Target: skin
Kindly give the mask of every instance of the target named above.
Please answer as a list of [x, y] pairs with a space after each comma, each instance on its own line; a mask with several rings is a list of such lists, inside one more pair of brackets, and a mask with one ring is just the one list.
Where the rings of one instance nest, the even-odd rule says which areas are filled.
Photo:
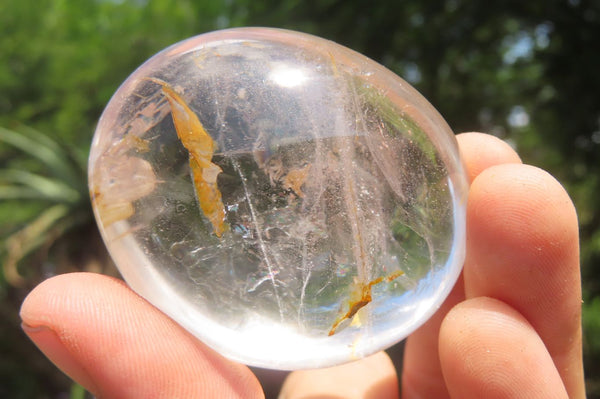
[[[572, 202], [560, 184], [547, 173], [537, 168], [521, 164], [519, 157], [507, 144], [491, 136], [478, 133], [466, 133], [457, 137], [471, 183], [467, 214], [467, 255], [462, 278], [438, 313], [407, 339], [402, 376], [402, 393], [398, 389], [398, 376], [386, 354], [380, 353], [353, 363], [326, 369], [293, 372], [287, 377], [280, 398], [539, 398], [584, 398], [581, 334], [581, 299], [577, 218]], [[225, 359], [195, 339], [119, 281], [102, 275], [78, 273], [57, 276], [45, 281], [32, 291], [23, 303], [21, 311], [24, 331], [48, 358], [66, 373], [100, 398], [237, 398], [259, 398], [264, 396], [258, 382], [248, 368]]]

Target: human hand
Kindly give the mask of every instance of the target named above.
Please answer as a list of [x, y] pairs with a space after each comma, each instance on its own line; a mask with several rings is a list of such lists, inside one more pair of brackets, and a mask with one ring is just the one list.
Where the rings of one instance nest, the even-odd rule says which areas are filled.
[[[518, 156], [508, 145], [488, 135], [470, 133], [457, 136], [471, 182], [467, 215], [467, 256], [462, 277], [440, 310], [407, 340], [402, 377], [402, 398], [495, 398], [505, 397], [584, 398], [581, 344], [581, 298], [577, 217], [569, 197], [557, 181], [539, 169], [521, 164]], [[39, 348], [63, 371], [99, 397], [116, 398], [190, 398], [263, 397], [260, 385], [248, 368], [225, 359], [207, 347], [116, 279], [88, 273], [59, 275], [42, 283], [26, 298], [21, 310], [24, 330]], [[321, 370], [298, 371], [290, 374], [281, 393], [281, 398], [393, 398], [399, 396], [396, 372], [389, 358], [383, 352], [357, 362]]]

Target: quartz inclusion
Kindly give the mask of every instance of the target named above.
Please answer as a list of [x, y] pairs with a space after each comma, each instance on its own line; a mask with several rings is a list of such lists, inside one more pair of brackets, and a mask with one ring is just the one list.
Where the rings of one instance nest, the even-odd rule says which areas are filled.
[[[232, 359], [256, 366], [289, 369], [327, 366], [359, 358], [381, 350], [410, 334], [436, 310], [456, 281], [464, 258], [464, 208], [466, 185], [454, 138], [442, 118], [413, 88], [384, 68], [351, 50], [312, 36], [282, 30], [245, 28], [208, 33], [172, 46], [145, 62], [118, 90], [102, 116], [93, 143], [89, 167], [90, 188], [95, 211], [103, 237], [125, 280], [131, 287], [203, 341]], [[164, 87], [175, 92], [187, 109], [186, 121], [196, 118], [215, 144], [213, 151], [198, 147], [206, 162], [218, 166], [215, 188], [221, 203], [199, 191], [194, 181], [207, 182], [206, 169], [190, 170], [190, 148], [181, 137], [199, 137], [199, 129], [177, 130], [177, 104], [168, 101]], [[205, 209], [221, 209], [223, 234]], [[200, 207], [199, 201], [214, 201]]]

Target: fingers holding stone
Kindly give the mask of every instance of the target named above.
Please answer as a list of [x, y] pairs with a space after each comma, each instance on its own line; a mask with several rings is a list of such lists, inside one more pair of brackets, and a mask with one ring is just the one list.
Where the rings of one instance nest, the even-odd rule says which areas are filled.
[[581, 357], [581, 298], [577, 217], [571, 200], [560, 184], [546, 172], [531, 166], [515, 164], [492, 166], [480, 173], [473, 181], [470, 192], [467, 215], [467, 255], [464, 271], [466, 298], [486, 296], [500, 300], [515, 309], [524, 316], [537, 332], [546, 346], [564, 382], [571, 397], [583, 397], [583, 375]]

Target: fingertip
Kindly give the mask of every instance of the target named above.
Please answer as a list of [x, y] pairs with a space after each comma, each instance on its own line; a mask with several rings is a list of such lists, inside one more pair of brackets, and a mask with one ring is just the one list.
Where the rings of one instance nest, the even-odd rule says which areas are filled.
[[41, 325], [34, 327], [22, 322], [22, 328], [25, 333], [44, 355], [54, 364], [73, 380], [77, 381], [86, 389], [91, 392], [98, 392], [98, 388], [93, 379], [83, 366], [71, 352], [63, 343], [57, 333], [49, 327]]
[[334, 398], [389, 399], [395, 399], [399, 396], [396, 371], [390, 357], [384, 352], [380, 352], [366, 358], [350, 363], [324, 369], [295, 371], [289, 374], [284, 383], [279, 398], [284, 399]]
[[87, 273], [70, 273], [51, 277], [43, 281], [28, 294], [21, 305], [20, 312], [22, 323], [22, 329], [44, 355], [66, 374], [91, 392], [99, 392], [99, 387], [81, 359], [81, 354], [78, 349], [68, 337], [71, 334], [76, 334], [81, 327], [80, 323], [83, 319], [76, 316], [77, 312], [87, 313], [85, 301], [78, 301], [76, 312], [72, 312], [71, 300], [77, 297], [77, 292], [82, 286], [91, 289], [105, 289], [110, 292], [114, 292], [113, 287], [117, 289], [126, 289], [123, 283], [115, 278]]
[[[112, 295], [118, 295], [128, 289], [122, 281], [112, 277], [90, 273], [69, 273], [51, 277], [43, 281], [30, 292], [21, 305], [20, 316], [23, 322], [30, 326], [44, 325], [53, 326], [59, 321], [64, 321], [63, 317], [71, 315], [64, 313], [65, 306], [72, 306], [69, 302], [83, 290], [88, 291], [90, 298], [96, 290], [104, 293], [108, 292]], [[85, 306], [83, 302], [78, 302], [77, 307]], [[82, 312], [87, 309], [77, 309]]]
[[439, 341], [441, 363], [445, 381], [452, 397], [469, 398], [531, 397], [566, 398], [567, 394], [558, 372], [554, 366], [553, 361], [540, 338], [523, 316], [506, 304], [492, 298], [478, 297], [461, 303], [450, 311], [442, 323]]
[[466, 170], [469, 182], [472, 182], [481, 172], [490, 167], [496, 165], [510, 163], [521, 163], [521, 159], [511, 146], [502, 140], [494, 136], [487, 134], [475, 132], [460, 133], [456, 137], [459, 144], [460, 151]]
[[132, 291], [119, 280], [91, 273], [73, 273], [54, 277], [42, 283], [31, 292], [22, 305], [21, 316], [24, 324], [35, 330], [51, 332], [39, 335], [28, 333], [44, 353], [64, 371], [94, 393], [104, 397], [156, 397], [157, 393], [165, 397], [263, 397], [259, 383], [247, 367], [227, 360], [196, 339], [162, 313]]
[[518, 164], [508, 164], [491, 167], [481, 173], [473, 182], [470, 190], [467, 217], [470, 244], [467, 252], [476, 253], [499, 253], [503, 256], [516, 256], [521, 264], [532, 260], [537, 264], [551, 263], [556, 264], [563, 259], [571, 264], [578, 259], [578, 228], [577, 217], [574, 205], [564, 187], [552, 176], [547, 172], [534, 166]]

